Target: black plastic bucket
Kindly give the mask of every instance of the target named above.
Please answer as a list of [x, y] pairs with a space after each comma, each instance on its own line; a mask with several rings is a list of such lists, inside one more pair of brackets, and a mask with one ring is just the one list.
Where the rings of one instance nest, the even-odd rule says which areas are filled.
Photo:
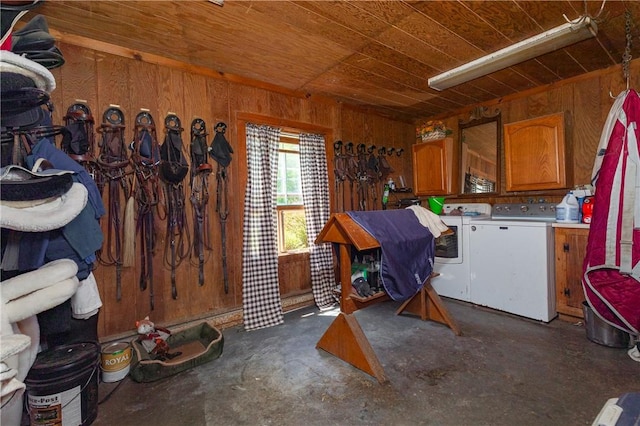
[[98, 382], [100, 358], [100, 347], [98, 343], [88, 342], [61, 346], [42, 352], [38, 355], [25, 380], [27, 400], [31, 426], [54, 425], [79, 425], [84, 426], [89, 425], [96, 419], [98, 411]]

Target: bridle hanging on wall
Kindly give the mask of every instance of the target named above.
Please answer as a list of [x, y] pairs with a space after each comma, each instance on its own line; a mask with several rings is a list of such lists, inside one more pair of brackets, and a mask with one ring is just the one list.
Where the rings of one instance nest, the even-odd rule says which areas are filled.
[[196, 255], [198, 259], [198, 283], [200, 286], [204, 285], [204, 279], [205, 249], [211, 250], [208, 211], [207, 207], [209, 199], [208, 182], [208, 178], [212, 171], [212, 167], [208, 162], [207, 130], [205, 121], [200, 118], [195, 118], [191, 124], [191, 142], [190, 146], [191, 162], [191, 171], [190, 182], [191, 192], [190, 199], [193, 209], [193, 219], [194, 233], [192, 250], [192, 254]]
[[354, 142], [347, 142], [344, 147], [345, 148], [346, 164], [346, 177], [349, 181], [350, 195], [350, 210], [354, 210], [354, 184], [357, 180], [358, 172], [358, 168], [357, 155], [353, 151]]
[[221, 236], [221, 252], [223, 272], [224, 289], [226, 295], [229, 290], [229, 285], [227, 259], [226, 252], [226, 222], [229, 214], [228, 199], [228, 177], [227, 168], [231, 161], [233, 150], [224, 135], [228, 126], [222, 122], [218, 122], [214, 129], [216, 133], [209, 149], [209, 153], [214, 160], [218, 163], [216, 175], [217, 184], [216, 187], [216, 210], [219, 216]]
[[93, 179], [101, 194], [105, 185], [100, 167], [96, 159], [96, 153], [97, 149], [95, 139], [94, 129], [95, 121], [88, 105], [81, 102], [76, 102], [68, 107], [67, 112], [64, 118], [65, 126], [61, 145], [61, 149], [71, 158], [83, 166]]
[[153, 265], [155, 246], [157, 239], [155, 228], [155, 215], [160, 220], [166, 219], [167, 215], [166, 208], [159, 182], [159, 174], [160, 152], [154, 120], [151, 114], [147, 111], [141, 111], [136, 115], [133, 141], [130, 146], [132, 151], [131, 158], [135, 173], [136, 185], [134, 193], [137, 210], [136, 233], [140, 238], [140, 264], [139, 287], [142, 292], [149, 288], [150, 310], [154, 310], [154, 288]]
[[368, 209], [367, 203], [368, 193], [367, 157], [366, 148], [365, 144], [362, 143], [357, 146], [357, 176], [358, 198], [358, 210], [364, 211]]
[[184, 154], [181, 134], [183, 130], [180, 120], [177, 115], [170, 113], [165, 118], [165, 138], [160, 150], [161, 157], [160, 170], [160, 175], [165, 184], [165, 197], [167, 201], [166, 238], [164, 260], [171, 270], [171, 283], [172, 297], [175, 301], [178, 296], [176, 280], [176, 270], [183, 260], [189, 256], [191, 244], [189, 231], [187, 226], [185, 207], [185, 197], [183, 181], [189, 171], [189, 167]]
[[109, 188], [107, 222], [107, 233], [106, 244], [97, 252], [98, 258], [103, 265], [116, 267], [116, 300], [120, 302], [122, 294], [121, 285], [123, 259], [123, 225], [124, 214], [121, 208], [121, 200], [123, 196], [126, 201], [129, 197], [130, 186], [126, 178], [131, 172], [127, 170], [130, 163], [127, 154], [127, 148], [124, 141], [125, 122], [123, 112], [116, 106], [111, 106], [104, 111], [102, 123], [97, 131], [103, 136], [100, 145], [100, 153], [96, 160], [101, 172], [101, 178]]
[[[346, 208], [345, 203], [345, 187], [344, 182], [347, 178], [346, 170], [347, 166], [346, 162], [346, 158], [343, 152], [343, 145], [342, 141], [336, 141], [333, 146], [334, 148], [334, 176], [335, 184], [334, 188], [335, 204], [335, 211], [345, 211]], [[340, 205], [340, 199], [342, 202]]]

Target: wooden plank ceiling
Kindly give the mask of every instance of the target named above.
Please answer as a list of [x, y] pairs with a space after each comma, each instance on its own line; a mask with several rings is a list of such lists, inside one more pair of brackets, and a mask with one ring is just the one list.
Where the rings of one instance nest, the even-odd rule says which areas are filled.
[[574, 20], [587, 10], [590, 15], [596, 16], [602, 5], [601, 1], [463, 1], [266, 1], [226, 0], [222, 7], [204, 0], [180, 1], [75, 1], [47, 1], [36, 11], [46, 16], [51, 29], [181, 61], [215, 70], [225, 75], [273, 84], [301, 94], [320, 95], [368, 108], [388, 117], [410, 121], [420, 117], [445, 114], [460, 108], [621, 63], [625, 47], [625, 8], [632, 12], [632, 57], [640, 56], [640, 2], [607, 0], [598, 21], [599, 36], [441, 92], [429, 88], [427, 78], [564, 23], [563, 14]]

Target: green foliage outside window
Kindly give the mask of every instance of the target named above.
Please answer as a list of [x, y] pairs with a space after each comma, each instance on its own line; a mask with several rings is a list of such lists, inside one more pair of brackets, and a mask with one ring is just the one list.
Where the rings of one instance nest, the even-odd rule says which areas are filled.
[[283, 216], [284, 236], [284, 251], [292, 251], [302, 249], [308, 247], [304, 210], [288, 210], [286, 211], [282, 211]]
[[290, 143], [280, 143], [277, 190], [277, 202], [279, 213], [279, 248], [282, 253], [304, 249], [308, 247], [304, 209], [302, 194], [299, 145]]

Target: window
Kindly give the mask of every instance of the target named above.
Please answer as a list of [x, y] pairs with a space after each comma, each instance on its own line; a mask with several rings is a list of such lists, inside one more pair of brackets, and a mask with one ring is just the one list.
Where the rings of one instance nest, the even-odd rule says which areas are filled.
[[280, 253], [294, 252], [306, 249], [308, 245], [306, 230], [305, 214], [302, 193], [299, 144], [296, 134], [282, 132], [279, 145], [279, 154], [277, 188], [278, 239], [278, 248]]

